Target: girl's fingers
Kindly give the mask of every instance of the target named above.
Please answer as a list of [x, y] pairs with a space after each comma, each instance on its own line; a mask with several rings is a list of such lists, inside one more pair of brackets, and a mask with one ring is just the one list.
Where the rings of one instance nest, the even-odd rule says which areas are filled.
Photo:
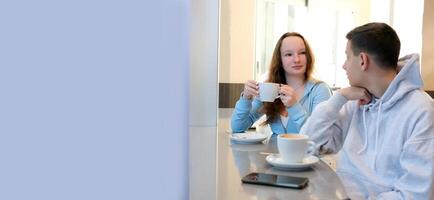
[[256, 96], [259, 94], [257, 90], [253, 88], [247, 88], [247, 92], [251, 95]]

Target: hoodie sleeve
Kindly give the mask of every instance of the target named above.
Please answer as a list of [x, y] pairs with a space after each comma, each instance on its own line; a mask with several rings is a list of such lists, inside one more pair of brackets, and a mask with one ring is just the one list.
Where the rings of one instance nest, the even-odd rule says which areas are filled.
[[307, 135], [316, 143], [317, 147], [317, 153], [321, 154], [330, 153], [337, 153], [342, 147], [345, 136], [346, 138], [346, 134], [351, 117], [348, 117], [354, 112], [351, 108], [351, 105], [345, 97], [340, 94], [341, 93], [336, 92], [330, 99], [319, 104], [313, 112], [302, 128], [300, 133]]
[[[311, 102], [309, 102], [312, 111], [315, 109], [318, 104], [329, 99], [331, 95], [331, 93], [329, 87], [324, 83], [320, 83], [315, 86], [310, 95], [311, 97], [309, 98]], [[297, 125], [297, 129], [300, 130], [309, 116], [310, 114], [298, 101], [297, 103], [287, 109], [288, 113], [291, 118], [292, 121]]]
[[241, 96], [239, 100], [237, 102], [231, 118], [231, 128], [234, 133], [244, 132], [245, 131], [250, 127], [252, 126], [254, 122], [258, 120], [263, 114], [259, 113], [258, 110], [262, 105], [262, 103], [257, 99], [250, 100], [246, 99], [242, 96]]
[[434, 110], [429, 113], [425, 113], [418, 118], [414, 127], [410, 137], [404, 144], [403, 150], [400, 157], [400, 164], [404, 173], [402, 175], [394, 185], [393, 191], [381, 193], [375, 197], [371, 197], [370, 199], [416, 199], [427, 200], [434, 199], [434, 187], [433, 183], [434, 179], [434, 162], [433, 164], [434, 156], [434, 124], [432, 123], [434, 120]]

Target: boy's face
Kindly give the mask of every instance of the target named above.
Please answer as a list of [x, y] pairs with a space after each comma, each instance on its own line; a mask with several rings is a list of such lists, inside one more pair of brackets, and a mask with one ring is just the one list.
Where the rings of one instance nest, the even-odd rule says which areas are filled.
[[362, 75], [363, 70], [361, 65], [362, 61], [359, 55], [354, 55], [354, 54], [351, 48], [351, 41], [348, 41], [347, 43], [345, 52], [346, 56], [346, 60], [343, 65], [343, 68], [346, 72], [347, 77], [351, 86], [356, 86], [361, 87], [363, 84], [363, 79]]

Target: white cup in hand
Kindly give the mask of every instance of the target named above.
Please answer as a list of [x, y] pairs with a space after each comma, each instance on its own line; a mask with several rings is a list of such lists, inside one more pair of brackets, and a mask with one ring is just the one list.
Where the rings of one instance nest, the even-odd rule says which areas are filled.
[[309, 140], [309, 138], [307, 135], [293, 134], [279, 134], [277, 140], [278, 150], [280, 155], [282, 159], [285, 163], [300, 163], [304, 160], [303, 159], [310, 155], [309, 153], [308, 155], [308, 150], [311, 150], [312, 154], [313, 152], [313, 148], [315, 147], [315, 143]]
[[274, 102], [275, 100], [276, 99], [280, 97], [279, 94], [279, 84], [273, 83], [265, 83], [261, 82], [260, 84], [259, 82], [259, 96], [261, 101], [266, 102]]

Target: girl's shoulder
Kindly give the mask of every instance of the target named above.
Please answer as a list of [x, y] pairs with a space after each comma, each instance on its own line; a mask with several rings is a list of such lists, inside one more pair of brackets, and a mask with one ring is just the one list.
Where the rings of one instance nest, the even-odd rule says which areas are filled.
[[326, 95], [331, 96], [332, 92], [332, 90], [330, 86], [326, 83], [324, 81], [314, 79], [314, 80], [308, 80], [309, 88], [310, 93], [315, 94], [322, 94]]
[[311, 86], [313, 89], [318, 88], [327, 89], [331, 89], [329, 85], [325, 82], [317, 79], [312, 79], [308, 81], [308, 84], [311, 85]]

